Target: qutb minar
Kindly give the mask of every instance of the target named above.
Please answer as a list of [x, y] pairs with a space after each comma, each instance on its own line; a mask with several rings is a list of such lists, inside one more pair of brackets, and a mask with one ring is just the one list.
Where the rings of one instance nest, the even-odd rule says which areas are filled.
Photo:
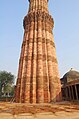
[[25, 16], [23, 24], [24, 28], [24, 35], [21, 52], [19, 63], [19, 66], [18, 75], [16, 87], [16, 102], [21, 103], [44, 103], [60, 101], [61, 99], [61, 89], [60, 78], [58, 69], [58, 65], [56, 56], [56, 52], [52, 30], [54, 26], [54, 21], [50, 14], [49, 16], [48, 5], [48, 0], [29, 0], [29, 10], [27, 16]]

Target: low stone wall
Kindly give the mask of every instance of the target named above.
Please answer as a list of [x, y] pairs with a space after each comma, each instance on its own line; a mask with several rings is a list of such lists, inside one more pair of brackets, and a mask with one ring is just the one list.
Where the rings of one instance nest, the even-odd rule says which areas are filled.
[[9, 102], [13, 100], [15, 98], [13, 97], [0, 97], [0, 102]]

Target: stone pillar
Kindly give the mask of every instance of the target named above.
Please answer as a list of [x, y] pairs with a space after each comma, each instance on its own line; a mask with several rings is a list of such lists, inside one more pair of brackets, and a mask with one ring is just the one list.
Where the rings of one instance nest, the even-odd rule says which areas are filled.
[[45, 25], [45, 18], [44, 16], [42, 24], [43, 28], [42, 33], [42, 41], [43, 45], [42, 43], [43, 49], [43, 77], [44, 91], [44, 101], [45, 103], [50, 102], [50, 98], [49, 89], [49, 81], [48, 70], [47, 57], [47, 51], [46, 42], [46, 38]]
[[26, 103], [30, 103], [30, 93], [31, 85], [32, 71], [32, 55], [33, 41], [33, 34], [34, 22], [30, 21], [32, 20], [30, 18], [29, 25], [30, 23], [29, 30], [29, 37], [28, 35], [29, 39], [29, 45], [28, 50], [27, 63], [26, 76], [26, 80], [25, 93], [26, 91], [25, 96], [25, 101]]
[[55, 102], [60, 100], [61, 87], [60, 89], [61, 85], [60, 87], [60, 80], [59, 82], [60, 78], [59, 80], [58, 66], [55, 51], [56, 53], [55, 48], [55, 47], [53, 39], [51, 36], [52, 35], [53, 37], [52, 30], [54, 24], [53, 21], [50, 21], [49, 23], [50, 18], [50, 16], [48, 16], [49, 18], [45, 20], [47, 21], [45, 22], [46, 24], [46, 38], [47, 52], [47, 57], [48, 67], [49, 81], [49, 85], [50, 95], [50, 99], [51, 103], [53, 100]]
[[32, 58], [33, 56], [32, 65], [32, 76], [31, 83], [32, 81], [31, 90], [31, 103], [36, 103], [36, 83], [37, 69], [37, 19], [35, 15], [34, 21], [35, 19], [34, 29], [34, 33], [33, 46], [33, 51]]
[[76, 84], [75, 83], [75, 88], [76, 98], [78, 101], [78, 96]]
[[74, 101], [74, 96], [73, 87], [72, 85], [71, 88], [73, 99]]
[[67, 87], [65, 88], [66, 92], [66, 100], [68, 100], [68, 92]]
[[55, 90], [53, 90], [54, 86], [52, 81], [52, 77], [53, 73], [52, 70], [53, 72], [52, 62], [49, 57], [51, 56], [51, 51], [49, 37], [49, 26], [47, 22], [47, 19], [46, 22], [44, 23], [46, 23], [45, 27], [46, 33], [46, 41], [47, 53], [47, 57], [48, 69], [49, 79], [49, 83], [50, 97], [50, 101], [54, 100], [52, 98], [54, 95], [53, 91]]
[[[25, 43], [25, 35], [24, 33], [24, 38], [21, 50], [21, 53], [19, 63], [18, 76], [17, 84], [16, 89], [16, 102], [21, 102], [21, 98], [22, 90], [22, 80], [23, 82], [22, 76], [23, 64], [25, 60], [24, 57]], [[17, 99], [17, 97], [18, 97], [18, 98]]]
[[70, 85], [69, 87], [68, 85], [69, 92], [69, 96], [70, 100], [72, 100], [71, 95]]
[[61, 89], [60, 80], [59, 76], [57, 59], [56, 57], [56, 53], [53, 35], [52, 33], [52, 29], [54, 25], [54, 23], [53, 19], [50, 14], [49, 16], [48, 9], [48, 0], [29, 0], [29, 10], [27, 16], [25, 16], [23, 24], [24, 26], [24, 37], [20, 59], [19, 66], [17, 83], [16, 90], [16, 102], [33, 103], [46, 103], [52, 101], [59, 101], [61, 96], [60, 97]]
[[43, 61], [42, 48], [42, 25], [40, 17], [39, 19], [40, 15], [38, 18], [39, 18], [38, 21], [38, 34], [37, 41], [38, 39], [37, 44], [37, 65], [38, 63], [37, 70], [37, 103], [43, 103], [44, 102], [44, 98], [43, 85]]
[[42, 26], [41, 17], [38, 12], [39, 17], [38, 15], [38, 30], [37, 43], [37, 103], [43, 103], [44, 101], [44, 97], [43, 84], [43, 60], [42, 47]]
[[27, 59], [26, 58], [28, 54], [28, 32], [27, 31], [28, 31], [28, 27], [27, 26], [27, 30], [26, 32], [25, 30], [25, 35], [24, 35], [26, 43], [25, 41], [25, 45], [24, 56], [23, 68], [22, 73], [22, 77], [23, 81], [22, 79], [22, 84], [21, 97], [20, 102], [23, 102], [24, 104], [25, 100], [25, 90], [26, 84], [25, 86], [26, 81], [25, 78], [26, 80], [26, 75], [27, 63]]

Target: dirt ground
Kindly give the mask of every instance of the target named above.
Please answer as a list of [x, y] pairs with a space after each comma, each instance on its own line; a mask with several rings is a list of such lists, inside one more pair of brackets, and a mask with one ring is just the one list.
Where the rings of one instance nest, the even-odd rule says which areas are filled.
[[61, 103], [49, 104], [25, 104], [9, 103], [11, 102], [7, 103], [0, 102], [0, 119], [79, 119], [79, 103], [62, 102]]

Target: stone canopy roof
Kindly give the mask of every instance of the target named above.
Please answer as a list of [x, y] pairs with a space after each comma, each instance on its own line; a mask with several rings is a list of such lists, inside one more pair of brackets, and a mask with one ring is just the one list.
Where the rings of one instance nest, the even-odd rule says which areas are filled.
[[79, 72], [72, 69], [64, 75], [63, 78], [72, 78], [77, 79], [78, 78], [79, 80]]

